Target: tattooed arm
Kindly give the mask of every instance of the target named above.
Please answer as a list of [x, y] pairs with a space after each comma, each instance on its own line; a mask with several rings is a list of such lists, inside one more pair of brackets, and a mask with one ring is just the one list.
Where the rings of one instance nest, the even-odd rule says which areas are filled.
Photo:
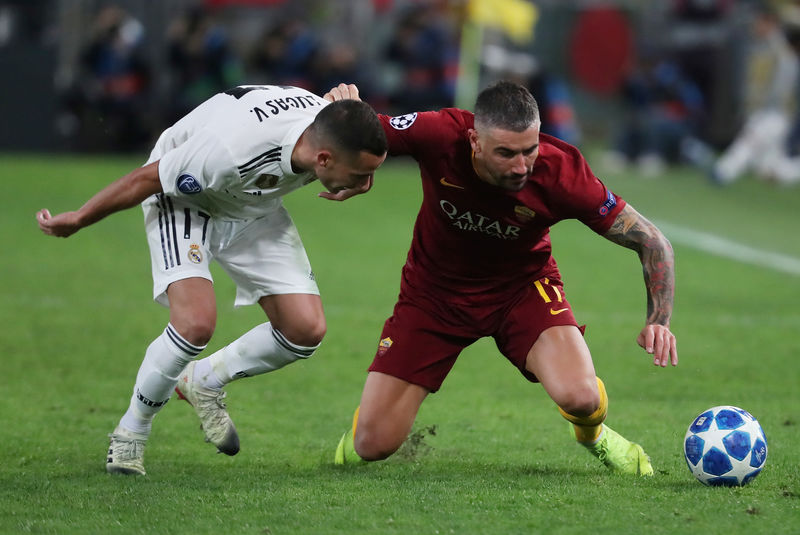
[[640, 214], [630, 205], [626, 205], [604, 236], [613, 242], [635, 251], [638, 255], [642, 264], [647, 295], [647, 313], [646, 324], [637, 338], [637, 343], [649, 353], [654, 355], [654, 364], [665, 367], [669, 361], [673, 366], [677, 365], [678, 360], [675, 336], [670, 331], [670, 320], [673, 308], [674, 286], [674, 258], [671, 245], [664, 235], [649, 221]]

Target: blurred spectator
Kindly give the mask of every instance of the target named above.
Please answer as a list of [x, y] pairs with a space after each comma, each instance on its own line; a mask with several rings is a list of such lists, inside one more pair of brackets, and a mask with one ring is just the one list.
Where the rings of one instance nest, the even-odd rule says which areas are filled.
[[409, 110], [432, 110], [453, 105], [456, 79], [458, 50], [452, 26], [452, 20], [447, 16], [446, 5], [433, 3], [413, 5], [401, 18], [389, 43], [385, 60], [399, 69], [398, 86], [389, 89], [389, 105], [399, 112], [405, 112]]
[[720, 184], [729, 184], [749, 170], [753, 170], [759, 178], [768, 179], [788, 180], [787, 143], [790, 126], [790, 119], [793, 115], [798, 81], [798, 59], [783, 33], [778, 16], [766, 4], [758, 7], [756, 15], [752, 21], [752, 33], [748, 57], [744, 103], [745, 116], [743, 126], [731, 144], [723, 153], [714, 166], [711, 176], [714, 181]]
[[142, 47], [144, 31], [141, 23], [119, 7], [111, 6], [99, 10], [91, 30], [91, 39], [81, 55], [76, 81], [62, 96], [62, 105], [58, 123], [61, 134], [73, 142], [77, 150], [134, 150], [142, 147], [149, 142], [149, 129], [146, 112], [150, 94], [150, 69], [145, 61]]
[[336, 42], [326, 46], [320, 47], [312, 60], [309, 71], [312, 92], [321, 95], [340, 83], [353, 83], [358, 86], [361, 98], [368, 102], [374, 107], [380, 109], [386, 107], [382, 97], [375, 87], [373, 80], [354, 46], [343, 42]]
[[211, 14], [201, 7], [189, 9], [184, 16], [174, 21], [169, 30], [168, 58], [173, 77], [170, 92], [170, 112], [166, 122], [173, 122], [187, 113], [211, 96], [243, 82], [244, 77], [238, 57], [231, 48], [225, 30], [217, 24]]
[[541, 131], [574, 145], [580, 144], [581, 139], [581, 131], [577, 121], [569, 88], [563, 80], [547, 72], [543, 69], [539, 69], [528, 80], [526, 85], [534, 96], [539, 107], [542, 120]]
[[253, 83], [292, 85], [312, 91], [312, 82], [309, 77], [309, 72], [311, 64], [319, 47], [315, 32], [311, 30], [305, 22], [297, 19], [290, 19], [267, 29], [255, 45], [248, 61], [249, 72]]
[[[733, 97], [729, 82], [729, 69], [733, 67], [727, 59], [734, 57], [732, 42], [741, 40], [733, 36], [737, 0], [669, 0], [669, 9], [665, 26], [671, 57], [677, 64], [685, 77], [692, 81], [701, 93], [707, 109], [703, 123], [697, 125], [697, 132], [700, 137], [713, 143], [728, 139], [735, 126], [729, 115]], [[740, 8], [744, 2], [738, 2]]]
[[355, 46], [339, 37], [323, 39], [304, 22], [297, 19], [289, 19], [268, 28], [257, 41], [247, 61], [249, 74], [248, 83], [254, 83], [298, 86], [320, 95], [339, 83], [352, 83], [358, 86], [362, 98], [374, 106], [380, 107], [381, 103], [361, 56]]
[[[790, 45], [796, 54], [800, 57], [800, 0], [793, 0], [781, 4], [780, 15], [783, 24], [784, 32]], [[787, 146], [788, 154], [792, 157], [800, 156], [800, 107], [796, 107]], [[800, 102], [800, 82], [796, 86], [796, 99]]]
[[633, 162], [637, 163], [642, 174], [650, 176], [660, 173], [667, 164], [683, 161], [697, 165], [709, 165], [712, 151], [698, 138], [697, 132], [705, 117], [706, 111], [704, 100], [699, 88], [683, 74], [675, 62], [651, 54], [640, 61], [623, 82], [622, 97], [624, 109], [623, 118], [613, 151], [607, 155], [606, 165], [619, 168]]
[[537, 57], [526, 51], [515, 50], [512, 45], [489, 44], [484, 46], [482, 53], [482, 61], [488, 78], [493, 81], [501, 79], [513, 81], [528, 88], [537, 102], [542, 122], [541, 131], [574, 145], [581, 141], [581, 131], [576, 119], [571, 95], [567, 84], [560, 78], [547, 71]]

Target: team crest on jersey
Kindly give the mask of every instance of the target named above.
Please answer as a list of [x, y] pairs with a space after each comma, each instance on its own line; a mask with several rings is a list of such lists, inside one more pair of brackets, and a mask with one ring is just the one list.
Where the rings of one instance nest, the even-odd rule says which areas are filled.
[[400, 116], [392, 117], [389, 122], [392, 127], [397, 130], [404, 130], [409, 128], [415, 121], [417, 117], [417, 112]]
[[279, 179], [278, 175], [268, 174], [262, 174], [257, 177], [255, 184], [259, 189], [270, 189], [275, 187]]
[[607, 215], [609, 211], [615, 207], [617, 203], [613, 193], [609, 190], [607, 194], [607, 199], [604, 203], [599, 209], [599, 215], [603, 216]]
[[199, 245], [195, 244], [191, 244], [187, 254], [188, 259], [193, 263], [198, 264], [202, 262], [203, 258], [202, 253], [200, 250]]
[[386, 337], [380, 341], [378, 351], [378, 355], [382, 355], [392, 346], [393, 342], [391, 338], [390, 337]]
[[535, 216], [535, 211], [523, 205], [517, 205], [514, 209], [517, 219], [521, 221], [526, 223], [531, 221]]
[[193, 175], [186, 173], [180, 175], [177, 179], [176, 183], [177, 189], [181, 192], [185, 194], [194, 194], [199, 193], [202, 189], [201, 185]]

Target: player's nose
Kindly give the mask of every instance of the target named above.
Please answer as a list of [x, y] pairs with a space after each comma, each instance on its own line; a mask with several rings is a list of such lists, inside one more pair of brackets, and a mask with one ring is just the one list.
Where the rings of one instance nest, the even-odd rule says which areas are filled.
[[523, 154], [519, 154], [513, 159], [512, 166], [513, 164], [511, 171], [516, 174], [523, 175], [527, 174], [529, 166], [526, 158]]

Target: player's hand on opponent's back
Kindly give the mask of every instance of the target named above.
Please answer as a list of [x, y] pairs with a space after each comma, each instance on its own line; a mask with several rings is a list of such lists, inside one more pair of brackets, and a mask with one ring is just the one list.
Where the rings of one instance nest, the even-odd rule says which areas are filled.
[[664, 367], [670, 362], [675, 367], [678, 363], [678, 358], [676, 340], [674, 335], [667, 326], [652, 324], [648, 324], [642, 329], [637, 338], [637, 343], [654, 357], [654, 365]]
[[361, 100], [359, 96], [359, 91], [356, 85], [340, 83], [338, 86], [333, 88], [322, 97], [325, 99], [332, 102], [349, 99], [357, 100]]
[[78, 212], [66, 212], [52, 217], [48, 209], [43, 209], [37, 212], [36, 217], [39, 227], [45, 234], [58, 237], [67, 237], [73, 234], [82, 228], [78, 218]]

